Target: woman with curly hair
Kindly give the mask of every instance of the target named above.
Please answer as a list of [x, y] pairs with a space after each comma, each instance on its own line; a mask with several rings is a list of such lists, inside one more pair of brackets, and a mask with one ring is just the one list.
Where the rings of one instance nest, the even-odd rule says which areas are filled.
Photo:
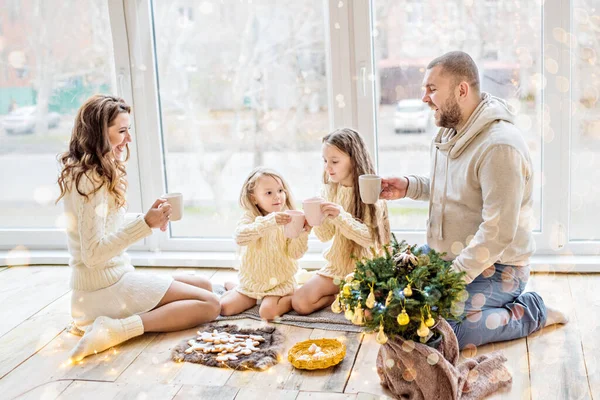
[[172, 207], [162, 199], [157, 199], [148, 212], [126, 224], [125, 219], [127, 181], [125, 163], [129, 157], [129, 144], [132, 140], [130, 132], [130, 106], [121, 98], [104, 95], [94, 95], [79, 108], [74, 125], [68, 151], [59, 156], [62, 169], [58, 181], [60, 197], [64, 202], [70, 256], [72, 299], [73, 332], [85, 333], [71, 353], [71, 361], [78, 361], [89, 355], [100, 352], [145, 332], [166, 332], [187, 329], [216, 318], [220, 311], [219, 299], [213, 294], [210, 282], [206, 278], [191, 276], [168, 276], [136, 272], [125, 251], [131, 245], [152, 234], [152, 229], [166, 230]]

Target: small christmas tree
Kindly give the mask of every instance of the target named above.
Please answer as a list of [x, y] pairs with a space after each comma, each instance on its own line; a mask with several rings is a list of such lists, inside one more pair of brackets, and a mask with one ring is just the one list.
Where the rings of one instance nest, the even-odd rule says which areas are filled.
[[405, 339], [426, 343], [434, 334], [432, 330], [439, 318], [456, 319], [462, 311], [458, 303], [466, 301], [468, 295], [465, 290], [464, 273], [457, 273], [450, 268], [451, 262], [441, 259], [445, 255], [432, 250], [425, 254], [415, 246], [409, 246], [405, 241], [399, 242], [393, 234], [391, 246], [385, 249], [385, 256], [378, 256], [374, 253], [373, 258], [357, 260], [355, 271], [347, 276], [340, 284], [340, 293], [332, 305], [333, 312], [345, 312], [346, 318], [358, 325], [364, 325], [369, 332], [378, 330], [377, 341], [381, 344], [387, 343], [387, 336], [399, 336]]

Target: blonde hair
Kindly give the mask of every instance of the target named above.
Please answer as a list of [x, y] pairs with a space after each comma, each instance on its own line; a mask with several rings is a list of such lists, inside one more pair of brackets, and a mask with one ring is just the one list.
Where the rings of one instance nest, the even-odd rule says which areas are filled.
[[[109, 193], [114, 197], [117, 208], [126, 205], [126, 191], [127, 187], [125, 163], [113, 156], [108, 134], [108, 129], [120, 113], [131, 113], [131, 108], [122, 98], [106, 95], [94, 95], [83, 104], [78, 111], [73, 128], [68, 150], [57, 157], [62, 167], [57, 183], [60, 189], [60, 195], [56, 201], [57, 203], [74, 186], [78, 193], [86, 198], [90, 195], [97, 192], [102, 186], [106, 185]], [[89, 172], [95, 173], [100, 180], [99, 185], [89, 193], [82, 192], [79, 186], [82, 176]], [[126, 161], [130, 154], [128, 144], [127, 146]]]
[[[352, 129], [346, 128], [342, 128], [334, 131], [323, 137], [322, 143], [333, 146], [350, 157], [353, 183], [354, 188], [352, 201], [348, 211], [353, 217], [363, 222], [365, 221], [365, 216], [369, 215], [369, 223], [367, 224], [372, 234], [375, 238], [375, 242], [381, 247], [388, 244], [390, 240], [390, 231], [389, 220], [387, 214], [387, 207], [384, 206], [383, 212], [381, 216], [382, 221], [378, 220], [377, 211], [375, 205], [367, 204], [361, 202], [358, 182], [360, 175], [376, 173], [370, 155], [360, 134]], [[339, 184], [330, 182], [327, 172], [323, 172], [323, 182], [326, 186], [328, 200], [335, 199]]]
[[262, 177], [268, 176], [280, 181], [286, 194], [286, 204], [287, 209], [291, 210], [295, 209], [294, 203], [291, 192], [287, 183], [283, 177], [277, 172], [271, 169], [264, 167], [257, 167], [249, 174], [244, 183], [241, 190], [239, 200], [240, 206], [246, 211], [250, 213], [255, 217], [264, 216], [268, 214], [256, 205], [252, 198], [258, 180]]

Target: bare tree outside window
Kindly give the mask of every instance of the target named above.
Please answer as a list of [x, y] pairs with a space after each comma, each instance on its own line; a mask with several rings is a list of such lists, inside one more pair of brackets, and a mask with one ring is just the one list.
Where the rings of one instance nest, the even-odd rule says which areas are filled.
[[[97, 92], [114, 93], [114, 57], [108, 9], [105, 0], [64, 0], [60, 1], [36, 0], [0, 0], [0, 146], [0, 169], [12, 172], [3, 175], [1, 187], [3, 195], [0, 204], [2, 211], [1, 227], [18, 228], [53, 228], [62, 226], [61, 208], [53, 205], [56, 194], [56, 154], [65, 150], [70, 136], [75, 112], [86, 98]], [[14, 168], [22, 164], [27, 168]]]

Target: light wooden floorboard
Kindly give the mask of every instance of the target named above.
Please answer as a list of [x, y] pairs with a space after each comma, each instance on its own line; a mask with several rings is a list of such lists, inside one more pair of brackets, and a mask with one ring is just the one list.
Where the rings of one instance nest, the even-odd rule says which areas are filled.
[[36, 387], [25, 393], [15, 398], [19, 400], [54, 400], [71, 385], [75, 381], [69, 380], [63, 380], [59, 381], [49, 382]]
[[233, 400], [240, 389], [227, 386], [212, 386], [190, 385], [183, 385], [181, 389], [174, 398], [174, 400], [203, 399], [201, 400]]
[[[371, 400], [392, 398], [391, 394], [381, 387], [374, 364], [379, 350], [374, 334], [345, 333], [276, 325], [285, 337], [285, 348], [279, 363], [265, 372], [237, 371], [171, 361], [171, 349], [182, 341], [195, 336], [197, 329], [164, 334], [146, 334], [98, 355], [89, 357], [77, 365], [68, 365], [68, 354], [79, 338], [62, 330], [70, 320], [69, 310], [68, 267], [17, 267], [0, 270], [0, 299], [3, 311], [0, 327], [5, 332], [0, 338], [0, 398], [42, 399], [125, 399], [134, 398], [157, 399], [300, 399], [341, 399]], [[492, 344], [462, 352], [463, 356], [469, 357], [501, 350], [508, 359], [507, 365], [513, 376], [513, 385], [508, 391], [491, 395], [487, 400], [522, 399], [540, 400], [565, 399], [592, 399], [600, 390], [600, 331], [595, 317], [600, 306], [600, 275], [583, 275], [535, 274], [531, 280], [527, 290], [537, 291], [547, 303], [568, 312], [572, 320], [565, 326], [549, 327], [529, 337], [509, 342]], [[287, 350], [299, 341], [319, 337], [343, 337], [348, 349], [346, 358], [339, 366], [322, 371], [302, 371], [294, 369], [287, 360]], [[215, 282], [237, 281], [237, 270], [185, 268], [165, 268], [151, 267], [137, 270], [165, 274], [191, 273], [209, 277]], [[221, 322], [247, 327], [260, 327], [264, 322], [244, 319], [236, 321]], [[6, 307], [13, 309], [6, 315]]]
[[240, 388], [236, 396], [236, 400], [265, 400], [269, 399], [286, 400], [293, 400], [297, 398], [299, 392], [295, 390], [280, 390], [272, 389], [266, 390], [258, 388]]
[[380, 385], [380, 381], [376, 369], [375, 363], [380, 346], [375, 339], [375, 334], [365, 334], [357, 356], [356, 361], [345, 390], [346, 393], [355, 393], [362, 392], [371, 393], [379, 396], [383, 395], [392, 397], [390, 392], [385, 389]]
[[70, 293], [67, 293], [57, 300], [10, 331], [0, 338], [0, 379], [45, 346], [64, 330], [70, 319], [69, 306], [70, 308]]
[[0, 303], [2, 307], [2, 314], [0, 326], [0, 337], [8, 332], [26, 320], [69, 291], [70, 268], [66, 267], [16, 267], [0, 274]]
[[113, 381], [125, 370], [154, 337], [154, 335], [144, 335], [97, 355], [88, 357], [76, 365], [69, 365], [69, 353], [80, 337], [63, 332], [51, 342], [33, 356], [28, 359], [0, 380], [0, 393], [11, 398], [38, 385], [60, 379]]
[[568, 277], [570, 287], [574, 302], [574, 314], [581, 337], [586, 370], [590, 391], [595, 399], [600, 399], [600, 324], [597, 318], [600, 307], [600, 275], [589, 275], [573, 274]]
[[357, 394], [334, 393], [320, 392], [300, 392], [296, 400], [353, 400], [357, 398]]
[[237, 270], [233, 269], [219, 269], [212, 275], [211, 280], [214, 283], [224, 284], [226, 281], [238, 282], [238, 274]]
[[125, 400], [134, 399], [157, 400], [172, 400], [182, 386], [178, 385], [135, 384], [105, 382], [75, 381], [64, 391], [58, 396], [57, 400], [70, 400], [75, 399], [98, 400]]
[[530, 281], [531, 289], [541, 295], [546, 304], [559, 308], [571, 316], [571, 322], [566, 325], [555, 325], [547, 327], [533, 334], [528, 339], [532, 399], [536, 400], [591, 399], [581, 344], [581, 338], [574, 309], [574, 305], [567, 275], [556, 274], [540, 275], [535, 275]]

